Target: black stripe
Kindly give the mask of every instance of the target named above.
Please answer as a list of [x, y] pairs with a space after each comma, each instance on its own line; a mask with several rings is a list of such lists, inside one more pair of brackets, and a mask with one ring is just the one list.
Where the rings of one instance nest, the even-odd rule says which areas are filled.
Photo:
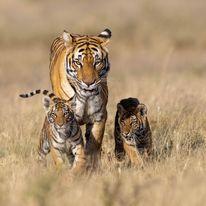
[[57, 150], [61, 153], [62, 153], [62, 149], [54, 146], [52, 147]]
[[80, 88], [80, 91], [78, 92], [76, 93], [76, 97], [80, 100], [81, 100], [85, 102], [86, 101], [86, 97], [85, 97], [79, 93], [81, 91], [85, 91]]
[[66, 93], [62, 87], [61, 83], [60, 85], [59, 85], [61, 89], [65, 95], [66, 96], [69, 98], [70, 98], [67, 93]]
[[83, 142], [81, 138], [78, 137], [77, 139], [73, 140], [72, 139], [72, 143], [76, 144], [77, 145], [81, 144]]
[[47, 90], [45, 90], [41, 93], [43, 93], [43, 95], [47, 95], [49, 91]]
[[54, 99], [53, 97], [53, 102], [55, 103], [59, 103], [58, 102], [60, 99], [56, 97]]
[[101, 109], [99, 109], [92, 114], [93, 115], [101, 111], [103, 107], [103, 102], [101, 106], [100, 108]]
[[75, 137], [79, 131], [79, 128], [76, 127], [76, 131], [74, 135], [73, 133], [71, 137]]
[[89, 45], [89, 46], [92, 45], [96, 47], [98, 47], [99, 44], [98, 44], [94, 42], [95, 43], [90, 42]]
[[52, 136], [52, 139], [58, 144], [64, 144], [64, 141], [63, 143], [59, 142], [58, 141], [56, 138], [56, 136]]
[[20, 94], [19, 96], [23, 98], [28, 98], [28, 94]]
[[77, 44], [77, 48], [79, 48], [87, 44], [87, 42], [82, 42], [84, 43], [80, 43], [78, 46]]
[[75, 117], [77, 117], [81, 118], [81, 116], [77, 114], [75, 114]]
[[80, 96], [76, 96], [76, 97], [78, 100], [79, 101], [82, 103], [85, 103], [85, 100], [82, 100]]
[[97, 49], [93, 47], [91, 49], [94, 51], [98, 52], [98, 49]]
[[95, 38], [91, 37], [89, 38], [91, 39], [98, 44], [98, 42]]
[[51, 98], [55, 96], [55, 94], [54, 93], [50, 93], [48, 96]]

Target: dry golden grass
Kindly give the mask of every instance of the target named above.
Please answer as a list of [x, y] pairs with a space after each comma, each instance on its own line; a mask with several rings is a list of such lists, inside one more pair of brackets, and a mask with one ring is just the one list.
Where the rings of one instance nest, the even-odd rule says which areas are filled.
[[[72, 1], [63, 0], [57, 1], [12, 0], [0, 2], [0, 85], [1, 105], [0, 128], [0, 205], [26, 205], [30, 206], [61, 205], [132, 205], [150, 205], [157, 206], [166, 205], [170, 206], [177, 205], [185, 206], [196, 205], [205, 205], [206, 199], [206, 154], [206, 117], [205, 113], [206, 103], [206, 88], [205, 84], [206, 72], [206, 5], [205, 0], [191, 1], [187, 0], [177, 1], [162, 0], [116, 1], [118, 0], [100, 2], [92, 0]], [[108, 106], [109, 115], [103, 145], [102, 167], [94, 174], [73, 179], [69, 179], [66, 168], [62, 174], [56, 174], [51, 163], [46, 170], [36, 163], [36, 148], [44, 116], [41, 97], [34, 97], [28, 100], [19, 99], [18, 94], [22, 92], [40, 88], [50, 88], [48, 67], [49, 61], [49, 46], [53, 38], [66, 28], [70, 31], [78, 33], [97, 33], [108, 26], [113, 32], [110, 48], [111, 71], [108, 78], [110, 96]], [[137, 97], [148, 106], [155, 147], [155, 156], [153, 160], [147, 163], [143, 169], [136, 170], [123, 165], [118, 170], [113, 153], [114, 146], [113, 131], [115, 110], [117, 102], [121, 99], [129, 96]]]

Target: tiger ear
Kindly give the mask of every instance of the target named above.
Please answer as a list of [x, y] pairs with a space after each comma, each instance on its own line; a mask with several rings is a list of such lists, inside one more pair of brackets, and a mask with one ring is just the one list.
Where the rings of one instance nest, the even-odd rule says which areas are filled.
[[68, 33], [68, 31], [64, 30], [62, 36], [62, 37], [64, 41], [65, 46], [67, 47], [73, 43], [74, 41], [74, 36]]
[[141, 116], [146, 116], [147, 114], [147, 109], [146, 105], [145, 105], [141, 103], [137, 106], [136, 112], [141, 114]]
[[122, 114], [126, 113], [126, 111], [123, 106], [119, 103], [117, 105], [117, 110], [120, 115], [124, 115]]
[[48, 112], [50, 108], [51, 99], [50, 98], [46, 96], [46, 97], [43, 98], [43, 103], [45, 111]]
[[112, 33], [108, 28], [106, 29], [99, 34], [98, 37], [100, 37], [101, 45], [106, 47], [108, 44], [112, 35]]

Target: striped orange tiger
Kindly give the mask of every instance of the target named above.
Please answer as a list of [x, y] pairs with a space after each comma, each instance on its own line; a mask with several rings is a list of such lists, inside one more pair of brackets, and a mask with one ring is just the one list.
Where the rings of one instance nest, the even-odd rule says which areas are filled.
[[131, 163], [136, 166], [139, 166], [143, 164], [142, 157], [141, 153], [147, 156], [151, 154], [152, 148], [152, 136], [149, 122], [147, 116], [147, 108], [144, 104], [140, 103], [138, 99], [134, 98], [129, 98], [127, 99], [123, 99], [119, 102], [117, 106], [117, 110], [115, 120], [115, 128], [114, 132], [115, 140], [115, 154], [116, 158], [120, 161], [124, 158], [125, 154], [127, 154]]
[[40, 139], [38, 148], [38, 152], [40, 161], [46, 164], [46, 156], [50, 151], [55, 164], [59, 168], [61, 168], [63, 163], [63, 154], [65, 153], [70, 162], [72, 162], [72, 170], [77, 172], [83, 171], [85, 166], [86, 160], [84, 149], [83, 139], [80, 127], [76, 120], [68, 102], [57, 97], [53, 93], [49, 93], [49, 91], [45, 90], [36, 90], [27, 94], [21, 94], [20, 97], [25, 98], [31, 97], [34, 95], [42, 93], [47, 96], [44, 99], [44, 107], [46, 111], [46, 116], [43, 127], [41, 131]]
[[108, 97], [107, 76], [110, 69], [107, 46], [112, 32], [108, 29], [106, 29], [97, 36], [91, 35], [79, 35], [69, 34], [68, 32], [64, 31], [62, 36], [59, 37], [54, 40], [51, 46], [50, 57], [50, 76], [53, 92], [60, 98], [66, 100], [72, 99], [72, 109], [74, 112], [76, 118], [80, 125], [86, 124], [86, 152], [90, 159], [93, 166], [96, 165], [98, 157], [99, 156], [107, 118], [107, 112], [106, 108]]

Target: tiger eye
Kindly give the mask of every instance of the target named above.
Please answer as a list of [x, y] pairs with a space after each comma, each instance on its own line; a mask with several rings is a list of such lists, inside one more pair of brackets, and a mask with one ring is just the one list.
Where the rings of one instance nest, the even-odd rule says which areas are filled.
[[82, 55], [78, 55], [78, 60], [80, 61], [82, 59]]

